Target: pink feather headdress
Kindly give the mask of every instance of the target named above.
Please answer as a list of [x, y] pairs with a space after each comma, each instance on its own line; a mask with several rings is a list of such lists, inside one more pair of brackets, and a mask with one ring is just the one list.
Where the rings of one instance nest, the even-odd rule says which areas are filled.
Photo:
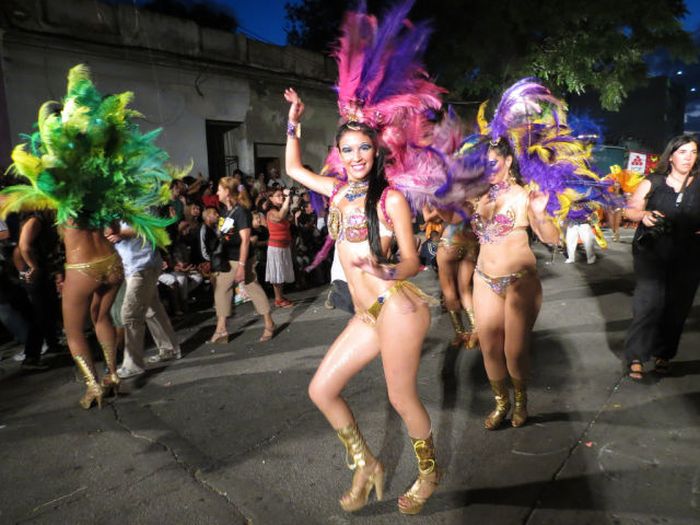
[[[343, 123], [356, 122], [367, 124], [377, 130], [380, 146], [387, 152], [385, 169], [390, 185], [411, 167], [405, 163], [416, 160], [406, 154], [409, 145], [420, 142], [431, 117], [442, 105], [440, 95], [445, 91], [429, 79], [422, 62], [431, 29], [425, 21], [415, 24], [405, 19], [413, 4], [413, 0], [408, 0], [397, 5], [385, 15], [380, 23], [375, 16], [367, 14], [364, 1], [357, 11], [346, 13], [341, 30], [342, 34], [334, 55], [338, 64], [338, 81], [336, 85], [339, 112]], [[337, 149], [333, 148], [327, 158], [324, 173], [346, 179]]]

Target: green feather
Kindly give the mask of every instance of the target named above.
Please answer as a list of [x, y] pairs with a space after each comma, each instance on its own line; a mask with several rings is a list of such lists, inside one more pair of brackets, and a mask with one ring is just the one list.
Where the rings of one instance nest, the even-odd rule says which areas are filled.
[[6, 197], [1, 210], [29, 209], [33, 206], [56, 209], [58, 224], [72, 219], [91, 228], [101, 228], [117, 220], [127, 220], [144, 240], [160, 247], [169, 243], [165, 229], [173, 220], [152, 215], [151, 210], [169, 200], [168, 185], [174, 178], [183, 176], [189, 169], [179, 171], [166, 165], [168, 154], [154, 144], [161, 130], [142, 133], [134, 121], [141, 114], [127, 107], [133, 99], [133, 93], [127, 92], [103, 97], [91, 81], [89, 69], [82, 64], [69, 70], [67, 91], [60, 114], [56, 114], [56, 102], [48, 102], [42, 105], [38, 113], [37, 132], [24, 136], [28, 143], [28, 149], [22, 144], [14, 149], [12, 172], [24, 177], [30, 184], [13, 186], [2, 192]]

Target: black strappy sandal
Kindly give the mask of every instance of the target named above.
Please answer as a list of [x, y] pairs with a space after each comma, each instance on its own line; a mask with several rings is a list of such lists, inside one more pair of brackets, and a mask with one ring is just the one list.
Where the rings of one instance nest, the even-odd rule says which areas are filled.
[[670, 364], [669, 360], [662, 358], [658, 357], [655, 358], [655, 362], [654, 373], [661, 375], [667, 375], [669, 372]]

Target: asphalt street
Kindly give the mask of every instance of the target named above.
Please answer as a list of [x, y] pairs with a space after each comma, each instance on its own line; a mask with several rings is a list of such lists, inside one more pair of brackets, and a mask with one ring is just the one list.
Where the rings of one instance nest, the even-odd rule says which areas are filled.
[[[340, 441], [307, 397], [306, 387], [325, 350], [347, 321], [347, 313], [324, 309], [325, 288], [290, 295], [298, 302], [294, 308], [272, 312], [280, 331], [271, 342], [257, 343], [263, 325], [248, 303], [229, 321], [235, 337], [226, 346], [205, 343], [215, 328], [214, 310], [197, 311], [176, 323], [185, 356], [179, 361], [153, 367], [145, 376], [125, 382], [124, 393], [101, 409], [81, 410], [77, 402], [83, 391], [68, 356], [50, 356], [51, 370], [26, 375], [10, 357], [18, 349], [5, 347], [0, 365], [0, 523], [61, 524], [378, 524], [699, 524], [700, 515], [700, 300], [688, 320], [679, 355], [668, 377], [649, 375], [641, 384], [626, 377], [619, 357], [630, 316], [634, 278], [631, 268], [630, 231], [624, 231], [622, 243], [613, 243], [589, 266], [580, 253], [577, 264], [566, 264], [559, 253], [552, 264], [544, 247], [536, 247], [545, 300], [534, 332], [529, 424], [519, 429], [484, 430], [482, 421], [493, 405], [479, 352], [449, 348], [451, 330], [448, 318], [435, 308], [421, 363], [418, 386], [433, 422], [439, 464], [445, 472], [438, 491], [418, 517], [404, 517], [397, 512], [396, 499], [416, 478], [415, 459], [402, 423], [388, 403], [380, 362], [374, 362], [352, 381], [345, 392], [369, 443], [387, 467], [385, 498], [354, 514], [343, 513], [336, 500], [351, 482]], [[434, 272], [424, 271], [414, 280], [428, 293], [439, 295]]]

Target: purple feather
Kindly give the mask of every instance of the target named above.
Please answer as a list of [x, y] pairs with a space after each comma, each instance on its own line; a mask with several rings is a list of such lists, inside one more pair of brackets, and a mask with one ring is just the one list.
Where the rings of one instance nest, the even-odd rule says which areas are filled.
[[[384, 76], [383, 72], [386, 66], [387, 52], [400, 32], [404, 28], [405, 20], [415, 0], [408, 0], [398, 4], [386, 13], [378, 27], [372, 47], [366, 52], [360, 82], [360, 91], [357, 97], [368, 103], [367, 97], [374, 94], [370, 86], [374, 83], [382, 80]], [[371, 96], [374, 101], [379, 100], [377, 96]]]
[[309, 190], [310, 202], [314, 211], [318, 216], [322, 215], [325, 211], [326, 206], [324, 200], [323, 196], [315, 191]]

